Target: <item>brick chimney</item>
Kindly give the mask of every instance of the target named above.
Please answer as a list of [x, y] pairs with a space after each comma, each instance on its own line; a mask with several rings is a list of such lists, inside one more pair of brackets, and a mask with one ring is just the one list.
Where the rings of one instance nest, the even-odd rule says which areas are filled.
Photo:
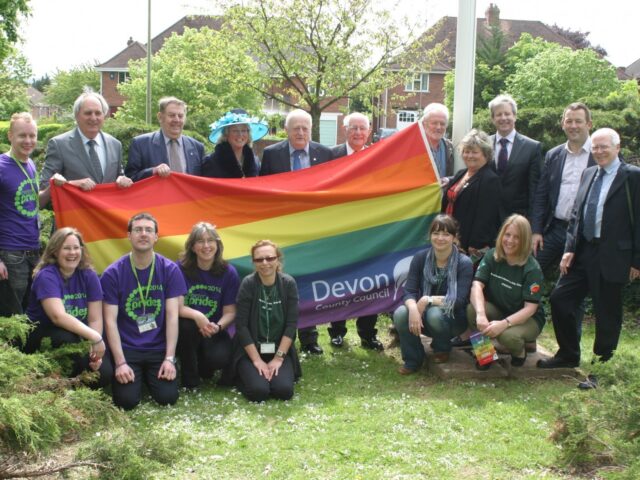
[[127, 42], [127, 46], [129, 46], [134, 42], [132, 37], [131, 36]]
[[488, 7], [485, 12], [486, 22], [488, 26], [498, 26], [500, 21], [500, 16], [499, 18], [500, 10], [496, 4], [490, 3]]

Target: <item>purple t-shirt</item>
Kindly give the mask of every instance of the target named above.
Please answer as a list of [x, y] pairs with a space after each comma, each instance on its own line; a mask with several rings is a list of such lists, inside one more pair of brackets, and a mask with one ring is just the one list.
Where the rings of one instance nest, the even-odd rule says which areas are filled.
[[[108, 267], [104, 272], [101, 279], [105, 303], [118, 306], [117, 324], [123, 348], [147, 351], [164, 351], [166, 347], [165, 316], [165, 300], [185, 295], [187, 291], [183, 276], [175, 263], [156, 253], [154, 271], [145, 305], [142, 304], [138, 284], [132, 270], [132, 265], [129, 254], [122, 257]], [[138, 320], [140, 315], [153, 315], [157, 328], [141, 332], [138, 326]], [[136, 269], [143, 296], [146, 295], [151, 266], [143, 270]]]
[[35, 166], [31, 158], [26, 163], [21, 163], [24, 173], [14, 159], [5, 154], [0, 154], [0, 249], [7, 250], [39, 250], [38, 207], [38, 189]]
[[183, 270], [182, 272], [188, 289], [184, 299], [185, 305], [201, 312], [211, 321], [217, 323], [220, 319], [222, 315], [222, 307], [235, 304], [240, 281], [236, 270], [230, 263], [222, 276], [214, 276], [208, 271], [204, 271], [198, 268], [197, 271], [198, 280], [189, 279]]
[[29, 304], [27, 310], [27, 315], [32, 322], [38, 322], [42, 326], [53, 326], [52, 322], [46, 314], [42, 306], [42, 301], [49, 298], [58, 298], [62, 300], [66, 312], [84, 323], [88, 325], [88, 303], [102, 300], [102, 290], [98, 276], [95, 271], [88, 269], [76, 269], [72, 276], [65, 281], [56, 265], [47, 265], [36, 274], [32, 285]]

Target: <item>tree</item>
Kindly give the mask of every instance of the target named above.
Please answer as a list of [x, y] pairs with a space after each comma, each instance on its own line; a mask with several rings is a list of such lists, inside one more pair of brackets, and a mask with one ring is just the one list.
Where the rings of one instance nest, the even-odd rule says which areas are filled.
[[51, 84], [51, 80], [47, 73], [39, 78], [33, 80], [31, 84], [32, 87], [41, 92], [44, 93], [46, 87], [47, 87]]
[[607, 56], [607, 52], [601, 45], [593, 46], [588, 38], [590, 32], [583, 32], [579, 30], [573, 30], [561, 27], [554, 23], [551, 29], [568, 40], [578, 49], [591, 49], [603, 57]]
[[[162, 96], [176, 96], [187, 103], [189, 128], [208, 131], [208, 125], [232, 108], [241, 107], [249, 111], [260, 111], [263, 99], [251, 85], [260, 76], [255, 62], [231, 36], [204, 27], [199, 30], [187, 28], [182, 36], [174, 34], [165, 41], [164, 45], [154, 56], [152, 62], [152, 95], [155, 105]], [[127, 82], [119, 84], [119, 91], [128, 98], [117, 114], [117, 118], [145, 120], [146, 90], [146, 60], [129, 62], [130, 78]]]
[[575, 50], [565, 47], [546, 49], [527, 61], [518, 65], [516, 72], [505, 81], [507, 89], [522, 106], [531, 107], [542, 107], [563, 106], [579, 100], [586, 101], [590, 98], [603, 98], [620, 89], [621, 85], [617, 78], [615, 68], [607, 62], [599, 57], [597, 53], [590, 49], [584, 50]]
[[49, 85], [45, 89], [45, 97], [48, 103], [52, 105], [56, 105], [67, 111], [71, 111], [73, 104], [85, 87], [89, 87], [96, 91], [100, 91], [100, 75], [91, 64], [83, 64], [64, 71], [58, 70], [54, 75]]
[[366, 99], [388, 87], [404, 82], [410, 66], [406, 64], [394, 71], [386, 70], [390, 63], [408, 42], [411, 30], [393, 20], [389, 10], [378, 8], [379, 2], [371, 0], [251, 0], [239, 7], [234, 0], [226, 0], [225, 17], [230, 19], [231, 27], [241, 39], [260, 65], [264, 81], [251, 84], [263, 95], [291, 108], [302, 108], [311, 114], [313, 121], [312, 137], [318, 141], [321, 112], [345, 97], [360, 96]]
[[31, 69], [26, 58], [11, 46], [10, 52], [2, 61], [0, 65], [0, 119], [7, 119], [14, 113], [24, 111], [29, 111], [29, 102], [26, 91], [28, 85], [27, 80], [31, 75]]
[[28, 0], [0, 0], [0, 62], [13, 53], [11, 47], [19, 40], [18, 28], [21, 18], [30, 14], [30, 9], [28, 5]]

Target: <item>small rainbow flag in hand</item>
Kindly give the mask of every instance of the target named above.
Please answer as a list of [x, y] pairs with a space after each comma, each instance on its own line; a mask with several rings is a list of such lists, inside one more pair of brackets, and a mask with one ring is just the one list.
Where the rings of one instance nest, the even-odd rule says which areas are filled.
[[402, 290], [413, 254], [425, 246], [430, 220], [440, 211], [441, 189], [419, 124], [414, 125], [358, 153], [303, 170], [264, 177], [240, 179], [212, 179], [172, 173], [168, 178], [153, 177], [139, 182], [128, 189], [120, 189], [115, 184], [99, 185], [88, 193], [71, 186], [51, 187], [57, 226], [74, 226], [82, 232], [98, 272], [130, 250], [126, 229], [129, 218], [143, 210], [158, 218], [160, 239], [155, 250], [172, 259], [176, 259], [193, 224], [199, 221], [208, 221], [216, 225], [225, 245], [225, 257], [244, 275], [252, 271], [250, 247], [258, 240], [267, 238], [279, 244], [284, 253], [284, 270], [296, 279], [300, 295], [300, 327], [393, 310], [401, 302]]

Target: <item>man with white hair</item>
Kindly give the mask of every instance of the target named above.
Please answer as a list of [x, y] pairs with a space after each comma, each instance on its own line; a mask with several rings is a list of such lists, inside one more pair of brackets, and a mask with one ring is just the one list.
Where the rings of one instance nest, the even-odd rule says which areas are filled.
[[[354, 112], [344, 117], [343, 123], [347, 141], [343, 144], [337, 145], [331, 149], [334, 159], [335, 159], [356, 153], [366, 148], [366, 143], [371, 133], [371, 129], [369, 120], [367, 116], [358, 112]], [[381, 351], [384, 347], [376, 336], [377, 332], [376, 326], [377, 320], [377, 314], [360, 316], [356, 321], [357, 332], [361, 339], [361, 344], [364, 348]], [[342, 320], [332, 322], [328, 330], [331, 338], [331, 344], [336, 347], [342, 347], [344, 343], [344, 337], [347, 333], [346, 320]]]
[[431, 103], [425, 107], [421, 121], [423, 125], [432, 157], [435, 161], [439, 176], [443, 178], [452, 176], [454, 167], [453, 147], [452, 142], [444, 137], [447, 127], [449, 119], [449, 112], [446, 106], [440, 103]]
[[[311, 141], [312, 117], [306, 111], [299, 109], [290, 111], [285, 120], [285, 129], [289, 138], [264, 149], [259, 176], [289, 172], [311, 167], [331, 160], [333, 157], [330, 149], [319, 143]], [[317, 342], [318, 334], [316, 326], [297, 330], [303, 352], [322, 355], [323, 351]]]
[[[591, 137], [591, 152], [597, 165], [587, 168], [583, 173], [569, 223], [565, 247], [560, 266], [561, 276], [550, 297], [552, 320], [559, 349], [553, 358], [538, 361], [538, 368], [576, 368], [580, 362], [580, 330], [576, 324], [576, 312], [588, 292], [592, 297], [596, 325], [593, 352], [601, 362], [611, 359], [617, 346], [622, 325], [622, 290], [625, 284], [640, 277], [640, 169], [625, 163], [619, 158], [620, 140], [618, 133], [608, 127], [595, 131]], [[577, 386], [582, 389], [596, 388], [597, 384], [596, 376], [591, 375]]]

